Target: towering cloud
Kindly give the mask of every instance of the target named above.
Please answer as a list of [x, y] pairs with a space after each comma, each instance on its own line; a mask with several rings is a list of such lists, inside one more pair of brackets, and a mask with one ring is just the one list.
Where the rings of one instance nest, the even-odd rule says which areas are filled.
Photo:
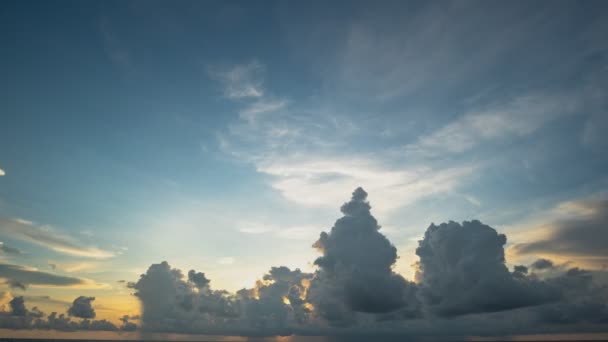
[[11, 310], [12, 315], [17, 316], [25, 316], [27, 313], [27, 309], [26, 309], [24, 300], [23, 296], [19, 296], [12, 299], [9, 303]]
[[544, 284], [527, 279], [522, 269], [517, 269], [515, 277], [506, 267], [503, 247], [506, 242], [505, 235], [497, 233], [495, 229], [476, 221], [458, 223], [451, 221], [437, 225], [432, 224], [427, 230], [416, 251], [420, 258], [418, 278], [420, 282], [419, 295], [429, 312], [443, 316], [451, 316], [472, 313], [500, 311], [534, 305], [557, 299], [558, 293]]
[[239, 315], [240, 310], [236, 298], [225, 291], [214, 291], [209, 286], [210, 281], [206, 278], [204, 274], [193, 270], [189, 271], [187, 280], [185, 279], [181, 271], [173, 268], [166, 262], [150, 266], [146, 273], [142, 275], [138, 281], [129, 286], [137, 290], [135, 294], [141, 301], [143, 309], [142, 319], [145, 329], [152, 331], [178, 331], [187, 332], [220, 331], [227, 326], [236, 326], [236, 319]]
[[75, 317], [88, 319], [91, 318], [95, 318], [96, 314], [94, 308], [92, 307], [92, 303], [95, 299], [95, 297], [78, 296], [74, 301], [68, 310], [68, 314]]
[[353, 318], [352, 312], [375, 313], [386, 313], [402, 309], [407, 316], [416, 316], [418, 304], [414, 295], [416, 286], [391, 270], [397, 260], [397, 250], [380, 231], [380, 226], [370, 212], [371, 207], [367, 200], [367, 193], [360, 187], [353, 192], [351, 200], [340, 207], [344, 216], [337, 220], [329, 233], [323, 232], [313, 246], [323, 254], [314, 262], [319, 268], [311, 286], [310, 297], [319, 314], [335, 325], [348, 324]]

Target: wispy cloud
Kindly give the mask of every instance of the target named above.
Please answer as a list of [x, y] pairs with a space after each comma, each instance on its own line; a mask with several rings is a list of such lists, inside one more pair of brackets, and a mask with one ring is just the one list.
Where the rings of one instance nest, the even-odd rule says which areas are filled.
[[467, 151], [485, 142], [511, 137], [519, 137], [531, 134], [547, 123], [569, 114], [573, 114], [580, 104], [578, 100], [571, 96], [523, 96], [515, 99], [505, 105], [496, 105], [484, 110], [469, 112], [428, 135], [421, 136], [417, 142], [406, 146], [407, 153], [424, 156], [434, 156], [449, 153], [459, 153]]
[[377, 210], [386, 211], [410, 204], [424, 197], [449, 192], [459, 185], [465, 176], [469, 175], [475, 170], [475, 166], [459, 166], [443, 169], [433, 169], [424, 166], [416, 167], [388, 167], [384, 161], [371, 158], [360, 159], [348, 158], [339, 159], [333, 158], [308, 158], [299, 160], [288, 158], [281, 159], [276, 158], [258, 163], [258, 171], [273, 176], [272, 187], [279, 191], [284, 197], [292, 201], [308, 206], [317, 206], [330, 207], [343, 198], [343, 194], [360, 185], [365, 185], [367, 190], [375, 198], [374, 205]]
[[322, 231], [322, 227], [312, 225], [284, 226], [272, 223], [251, 221], [252, 222], [243, 222], [237, 223], [238, 231], [242, 233], [256, 235], [269, 234], [275, 237], [288, 240], [302, 240], [309, 241], [314, 239]]
[[19, 255], [23, 253], [18, 249], [10, 246], [8, 246], [2, 242], [0, 242], [0, 254], [15, 255]]
[[38, 226], [32, 222], [20, 219], [16, 219], [0, 218], [0, 234], [39, 245], [57, 252], [74, 256], [103, 259], [113, 257], [115, 253], [92, 246], [87, 246], [81, 243], [72, 237], [64, 234], [48, 226]]
[[[450, 192], [460, 185], [465, 177], [478, 167], [469, 162], [447, 167], [431, 167], [427, 164], [406, 162], [402, 157], [396, 158], [388, 152], [371, 155], [359, 152], [355, 147], [375, 133], [368, 129], [360, 129], [350, 118], [338, 115], [333, 109], [314, 106], [310, 108], [294, 103], [286, 111], [287, 101], [279, 98], [270, 100], [264, 95], [255, 102], [244, 105], [237, 120], [230, 125], [227, 132], [219, 134], [220, 146], [227, 153], [253, 164], [259, 173], [270, 176], [270, 185], [286, 199], [307, 207], [332, 207], [354, 188], [364, 185], [375, 199], [375, 209], [384, 212], [410, 204], [424, 197]], [[245, 227], [246, 233], [267, 232], [268, 227]], [[267, 115], [281, 110], [282, 115]]]
[[261, 99], [253, 103], [249, 106], [240, 112], [240, 118], [245, 120], [251, 124], [255, 124], [255, 123], [261, 115], [278, 111], [282, 109], [287, 105], [287, 101], [283, 99], [269, 100]]
[[38, 286], [63, 287], [88, 288], [105, 288], [104, 284], [99, 284], [87, 279], [78, 278], [74, 277], [59, 275], [47, 272], [40, 271], [36, 269], [12, 264], [0, 264], [0, 278], [27, 285]]
[[262, 75], [264, 71], [263, 65], [253, 60], [251, 63], [236, 65], [230, 68], [209, 68], [210, 75], [222, 84], [224, 95], [228, 98], [235, 99], [258, 98], [264, 96], [263, 79]]

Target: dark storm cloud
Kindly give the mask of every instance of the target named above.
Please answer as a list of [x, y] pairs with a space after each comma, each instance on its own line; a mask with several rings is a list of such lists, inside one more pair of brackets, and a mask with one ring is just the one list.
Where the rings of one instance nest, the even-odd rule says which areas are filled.
[[77, 278], [57, 275], [50, 273], [28, 269], [21, 266], [9, 264], [0, 264], [0, 278], [5, 278], [11, 281], [26, 285], [43, 285], [66, 286], [84, 284], [84, 280]]
[[542, 258], [538, 259], [530, 265], [530, 269], [531, 268], [535, 270], [542, 270], [549, 269], [554, 267], [554, 265], [552, 261], [548, 259], [547, 259]]
[[96, 314], [94, 308], [92, 307], [92, 303], [95, 299], [95, 297], [78, 296], [74, 301], [68, 310], [68, 314], [75, 317], [82, 318], [95, 318]]
[[208, 286], [210, 282], [205, 276], [205, 274], [201, 272], [197, 272], [194, 270], [190, 270], [188, 273], [188, 280], [194, 284], [197, 288], [202, 289]]
[[409, 316], [416, 316], [418, 303], [414, 295], [415, 285], [407, 281], [401, 276], [391, 270], [397, 259], [397, 250], [384, 235], [379, 232], [380, 226], [370, 212], [371, 207], [367, 199], [367, 193], [360, 187], [353, 192], [351, 200], [340, 207], [344, 216], [337, 220], [329, 233], [323, 232], [313, 246], [323, 254], [314, 263], [320, 268], [311, 285], [310, 296], [312, 302], [320, 315], [336, 325], [349, 324], [353, 317], [352, 312], [375, 313], [382, 314], [401, 310]]
[[27, 310], [25, 306], [25, 302], [23, 296], [18, 296], [20, 297], [14, 297], [9, 303], [11, 310], [12, 315], [17, 316], [24, 316], [27, 314]]
[[598, 200], [594, 201], [587, 201], [579, 203], [583, 212], [579, 217], [564, 219], [555, 223], [549, 238], [529, 243], [523, 243], [515, 246], [515, 252], [522, 254], [534, 254], [541, 253], [583, 257], [601, 258], [603, 260], [608, 261], [608, 213], [608, 200]]
[[608, 324], [608, 287], [594, 284], [591, 272], [577, 268], [572, 268], [563, 274], [548, 280], [548, 283], [559, 290], [562, 296], [559, 302], [541, 306], [535, 310], [538, 315], [538, 320], [543, 323], [558, 324], [589, 323]]
[[419, 295], [430, 312], [442, 316], [450, 316], [466, 314], [499, 311], [534, 305], [557, 299], [558, 293], [544, 283], [526, 279], [523, 267], [516, 270], [517, 277], [506, 268], [503, 245], [507, 242], [505, 235], [497, 233], [495, 229], [476, 221], [458, 223], [451, 221], [437, 225], [432, 224], [427, 230], [423, 239], [419, 243], [416, 253], [420, 258], [418, 279], [419, 279]]

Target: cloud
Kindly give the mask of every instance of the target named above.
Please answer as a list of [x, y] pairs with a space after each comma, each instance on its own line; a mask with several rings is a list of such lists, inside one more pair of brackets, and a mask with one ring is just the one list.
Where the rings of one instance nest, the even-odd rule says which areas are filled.
[[2, 242], [0, 242], [0, 254], [15, 255], [21, 255], [22, 253], [19, 249], [12, 247], [8, 246]]
[[320, 315], [337, 325], [347, 324], [352, 318], [351, 312], [380, 313], [387, 313], [399, 310], [408, 310], [408, 316], [416, 316], [418, 303], [413, 295], [416, 286], [391, 270], [397, 259], [397, 249], [379, 232], [380, 226], [370, 212], [371, 207], [367, 201], [367, 193], [360, 187], [353, 192], [352, 199], [340, 208], [344, 216], [337, 220], [329, 233], [323, 232], [313, 246], [323, 254], [314, 263], [320, 268], [312, 282], [309, 296]]
[[80, 285], [84, 285], [88, 282], [82, 279], [73, 277], [62, 276], [27, 268], [21, 266], [9, 264], [0, 264], [0, 278], [4, 278], [14, 282], [18, 282], [22, 284], [31, 285], [69, 286]]
[[506, 242], [506, 236], [498, 233], [493, 228], [476, 221], [466, 221], [461, 224], [451, 221], [437, 225], [432, 224], [425, 233], [424, 239], [420, 241], [416, 253], [420, 258], [418, 275], [419, 295], [429, 312], [442, 316], [452, 316], [472, 313], [502, 311], [517, 308], [536, 305], [558, 299], [559, 295], [543, 283], [526, 280], [521, 271], [514, 277], [506, 267], [503, 247]]
[[27, 310], [25, 307], [24, 300], [25, 299], [21, 296], [18, 297], [14, 297], [9, 303], [11, 310], [12, 315], [17, 316], [24, 316], [27, 314]]
[[2, 169], [0, 169], [0, 176], [2, 176], [6, 175], [6, 172]]
[[580, 102], [571, 96], [564, 95], [558, 96], [542, 96], [525, 96], [516, 98], [506, 105], [492, 107], [486, 110], [467, 113], [436, 131], [428, 135], [420, 137], [417, 142], [406, 146], [406, 152], [413, 155], [432, 156], [453, 153], [461, 153], [474, 148], [483, 143], [503, 139], [509, 137], [519, 137], [529, 135], [547, 123], [558, 118], [574, 113], [579, 108]]
[[74, 256], [102, 259], [113, 257], [115, 253], [90, 246], [84, 246], [72, 237], [64, 235], [48, 226], [39, 226], [29, 221], [18, 219], [14, 219], [0, 218], [0, 234], [39, 245], [57, 252]]
[[287, 101], [283, 99], [269, 100], [262, 99], [253, 103], [244, 109], [240, 113], [240, 118], [247, 121], [250, 124], [255, 124], [259, 120], [260, 116], [278, 111], [286, 107], [287, 105]]
[[[12, 298], [9, 304], [12, 311], [8, 314], [0, 312], [0, 328], [9, 329], [25, 329], [48, 330], [71, 331], [87, 330], [88, 331], [115, 331], [119, 330], [112, 322], [105, 320], [91, 320], [87, 318], [83, 319], [78, 322], [73, 320], [64, 314], [60, 314], [53, 312], [45, 318], [45, 314], [35, 307], [28, 310], [25, 304], [25, 298], [22, 296]], [[90, 316], [90, 312], [86, 312], [86, 297], [79, 297], [75, 302], [81, 298], [85, 298], [85, 300], [73, 305], [79, 306], [79, 310], [84, 310], [82, 316]], [[123, 325], [120, 330], [130, 331], [134, 330], [136, 325], [127, 321]]]
[[258, 162], [257, 171], [273, 176], [272, 187], [277, 190], [287, 199], [303, 205], [315, 207], [331, 207], [341, 200], [342, 194], [356, 187], [360, 184], [365, 184], [370, 194], [374, 195], [375, 208], [379, 211], [384, 212], [413, 203], [419, 199], [438, 194], [448, 193], [460, 185], [465, 177], [473, 173], [475, 166], [457, 166], [438, 170], [434, 170], [428, 167], [398, 168], [387, 167], [381, 160], [367, 159], [331, 158], [310, 159], [283, 158]]
[[606, 321], [608, 288], [593, 284], [591, 272], [575, 268], [554, 267], [551, 272], [534, 273], [552, 263], [547, 260], [533, 263], [530, 268], [518, 264], [511, 273], [507, 267], [504, 252], [506, 236], [478, 221], [458, 223], [452, 222], [429, 226], [416, 251], [419, 257], [417, 283], [412, 283], [393, 271], [398, 251], [381, 232], [377, 221], [371, 214], [371, 206], [363, 189], [357, 188], [341, 209], [344, 216], [338, 219], [330, 231], [322, 233], [313, 246], [323, 254], [314, 262], [318, 269], [312, 274], [283, 266], [273, 267], [256, 282], [254, 287], [242, 289], [234, 293], [210, 288], [211, 282], [204, 273], [190, 270], [185, 277], [181, 270], [173, 268], [166, 262], [151, 265], [138, 281], [130, 284], [142, 305], [142, 327], [145, 331], [218, 334], [256, 336], [300, 334], [305, 335], [359, 335], [385, 333], [401, 336], [423, 334], [485, 334], [501, 332], [509, 334], [571, 328], [574, 323], [578, 332]]
[[68, 311], [68, 315], [80, 318], [85, 318], [89, 319], [91, 318], [95, 318], [96, 314], [94, 308], [92, 307], [92, 303], [95, 299], [95, 297], [80, 296], [75, 299], [70, 307], [69, 307]]
[[553, 262], [550, 260], [542, 258], [541, 258], [539, 259], [538, 259], [531, 264], [530, 267], [535, 270], [543, 270], [553, 268], [554, 266]]
[[220, 69], [222, 68], [210, 68], [209, 71], [210, 75], [221, 83], [223, 87], [224, 95], [228, 98], [233, 99], [256, 98], [262, 97], [264, 94], [263, 83], [263, 74], [265, 69], [261, 63], [254, 61], [246, 64], [236, 65], [230, 68]]
[[138, 281], [129, 286], [136, 290], [135, 296], [140, 299], [142, 306], [142, 320], [144, 329], [150, 331], [198, 332], [227, 330], [229, 326], [238, 331], [238, 325], [235, 318], [239, 316], [239, 307], [235, 298], [224, 291], [214, 291], [209, 286], [209, 281], [202, 272], [189, 271], [187, 280], [179, 269], [173, 269], [166, 261], [159, 264], [152, 264]]
[[606, 243], [608, 239], [608, 200], [604, 199], [584, 200], [564, 204], [559, 208], [568, 213], [551, 223], [544, 229], [549, 231], [547, 236], [532, 242], [520, 243], [514, 246], [513, 250], [519, 254], [545, 254], [563, 257], [585, 258], [596, 259], [596, 262], [608, 262], [608, 247]]
[[23, 291], [24, 291], [27, 289], [27, 285], [19, 281], [18, 281], [10, 279], [6, 282], [6, 286], [7, 284], [9, 288], [14, 289], [19, 289]]

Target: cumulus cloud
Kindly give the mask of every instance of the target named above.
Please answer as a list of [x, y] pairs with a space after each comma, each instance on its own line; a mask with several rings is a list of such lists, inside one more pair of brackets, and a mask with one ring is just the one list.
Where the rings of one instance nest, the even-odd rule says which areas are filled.
[[[53, 312], [45, 318], [45, 314], [36, 307], [34, 307], [28, 310], [25, 304], [25, 300], [23, 296], [19, 296], [12, 299], [9, 303], [11, 310], [8, 314], [0, 312], [0, 328], [17, 329], [35, 329], [67, 331], [89, 330], [90, 331], [116, 331], [120, 329], [111, 322], [106, 320], [91, 320], [86, 318], [79, 321], [74, 321], [66, 315]], [[120, 328], [123, 330], [129, 331], [133, 330], [134, 324], [128, 322]]]
[[88, 319], [91, 318], [95, 318], [96, 314], [91, 302], [95, 301], [95, 297], [80, 296], [75, 299], [71, 305], [68, 310], [68, 314], [75, 317]]
[[581, 201], [568, 205], [576, 211], [576, 215], [572, 215], [558, 220], [549, 225], [550, 230], [548, 237], [527, 243], [521, 243], [513, 247], [515, 252], [521, 254], [545, 254], [574, 257], [599, 259], [603, 262], [608, 262], [608, 228], [608, 200], [605, 199], [601, 200], [593, 200]]
[[27, 310], [25, 306], [24, 298], [21, 296], [17, 297], [14, 297], [9, 303], [11, 310], [12, 315], [17, 316], [24, 316], [27, 314]]
[[380, 231], [380, 226], [370, 212], [371, 207], [367, 200], [367, 193], [360, 187], [353, 192], [351, 200], [340, 207], [344, 216], [337, 220], [329, 233], [323, 232], [313, 246], [323, 254], [314, 263], [320, 268], [311, 285], [310, 296], [313, 304], [321, 316], [337, 324], [345, 324], [353, 318], [351, 312], [378, 313], [386, 313], [398, 310], [409, 310], [408, 315], [416, 316], [417, 301], [414, 295], [416, 286], [391, 270], [397, 259], [397, 250]]
[[[366, 192], [357, 187], [349, 201], [341, 205], [343, 216], [337, 220], [329, 232], [323, 232], [313, 246], [322, 254], [314, 263], [319, 268], [312, 274], [283, 266], [273, 267], [250, 288], [244, 288], [235, 293], [212, 289], [210, 279], [202, 272], [190, 269], [186, 274], [164, 262], [151, 265], [138, 281], [127, 283], [142, 304], [141, 324], [144, 331], [241, 335], [249, 336], [303, 334], [307, 335], [364, 334], [432, 334], [519, 333], [566, 327], [593, 327], [608, 323], [608, 287], [595, 285], [591, 272], [577, 268], [565, 269], [566, 264], [555, 266], [549, 259], [538, 259], [529, 266], [516, 265], [511, 272], [506, 266], [504, 250], [506, 236], [478, 221], [430, 224], [416, 251], [419, 259], [416, 283], [409, 282], [393, 270], [397, 257], [397, 250], [381, 232], [379, 224], [372, 215]], [[120, 327], [106, 320], [95, 320], [94, 297], [80, 296], [72, 302], [66, 314], [51, 313], [47, 318], [36, 308], [28, 310], [22, 297], [10, 297], [10, 313], [0, 313], [0, 327], [31, 329], [132, 331], [139, 328], [132, 321], [140, 317], [122, 316]]]
[[214, 291], [209, 286], [210, 281], [205, 277], [204, 273], [193, 270], [188, 272], [188, 278], [185, 278], [180, 270], [171, 268], [167, 261], [150, 266], [145, 274], [141, 275], [140, 279], [135, 283], [129, 285], [136, 290], [135, 296], [139, 298], [142, 304], [142, 321], [145, 329], [151, 331], [182, 331], [193, 332], [218, 329], [224, 329], [231, 324], [238, 315], [238, 305], [234, 297], [225, 291]]
[[31, 222], [25, 220], [17, 219], [0, 218], [0, 235], [10, 236], [17, 239], [39, 245], [57, 252], [74, 256], [82, 257], [97, 258], [101, 259], [113, 257], [115, 253], [90, 246], [86, 246], [80, 243], [74, 238], [65, 235], [47, 226], [38, 226]]
[[429, 312], [442, 316], [450, 316], [474, 313], [500, 311], [535, 305], [557, 299], [559, 294], [543, 283], [527, 280], [524, 276], [528, 269], [518, 268], [515, 277], [505, 265], [504, 248], [506, 236], [498, 233], [493, 228], [476, 221], [458, 223], [451, 221], [437, 225], [432, 224], [427, 230], [416, 251], [420, 259], [417, 277], [419, 282], [419, 295]]

